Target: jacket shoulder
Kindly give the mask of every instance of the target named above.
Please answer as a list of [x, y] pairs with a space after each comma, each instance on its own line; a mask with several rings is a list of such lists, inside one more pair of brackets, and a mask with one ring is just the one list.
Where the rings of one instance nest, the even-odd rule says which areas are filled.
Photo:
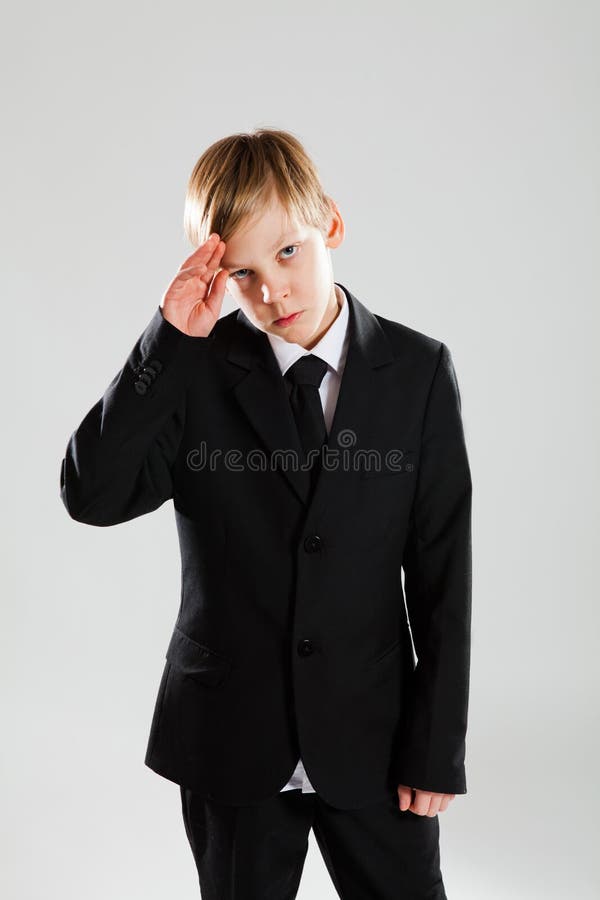
[[230, 328], [235, 325], [239, 312], [237, 308], [219, 317], [213, 328], [213, 332], [218, 333], [222, 331], [226, 331]]
[[408, 353], [414, 358], [424, 361], [438, 360], [444, 344], [441, 340], [413, 328], [405, 324], [374, 314], [376, 319], [389, 341], [395, 356], [404, 356]]

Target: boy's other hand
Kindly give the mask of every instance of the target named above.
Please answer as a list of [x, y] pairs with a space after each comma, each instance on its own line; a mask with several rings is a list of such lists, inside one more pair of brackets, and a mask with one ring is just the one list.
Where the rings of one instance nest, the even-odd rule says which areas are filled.
[[190, 336], [207, 338], [219, 317], [229, 271], [223, 269], [215, 276], [226, 246], [215, 232], [203, 243], [184, 261], [177, 274], [165, 292], [160, 305], [163, 317], [181, 331]]
[[[438, 793], [421, 790], [404, 785], [398, 785], [397, 790], [399, 801], [399, 806], [402, 811], [408, 810], [419, 815], [435, 816], [439, 812], [443, 812], [454, 798], [455, 794]], [[413, 800], [413, 789], [415, 795]]]

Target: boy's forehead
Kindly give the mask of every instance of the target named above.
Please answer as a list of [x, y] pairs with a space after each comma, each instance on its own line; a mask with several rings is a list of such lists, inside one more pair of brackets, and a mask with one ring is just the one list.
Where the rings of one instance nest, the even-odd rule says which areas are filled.
[[296, 234], [301, 229], [305, 229], [306, 225], [282, 208], [277, 214], [273, 214], [273, 210], [268, 210], [254, 218], [251, 222], [241, 225], [229, 238], [226, 243], [226, 252], [221, 264], [224, 268], [236, 267], [245, 263], [240, 259], [243, 255], [268, 251], [274, 251], [280, 248], [282, 242]]
[[252, 217], [242, 222], [236, 232], [230, 237], [230, 241], [235, 240], [240, 243], [250, 241], [254, 239], [269, 239], [273, 241], [301, 224], [295, 215], [291, 213], [278, 200], [271, 202], [260, 210]]

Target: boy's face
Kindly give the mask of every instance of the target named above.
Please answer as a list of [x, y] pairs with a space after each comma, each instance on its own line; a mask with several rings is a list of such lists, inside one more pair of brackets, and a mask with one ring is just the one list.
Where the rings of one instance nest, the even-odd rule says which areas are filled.
[[[328, 234], [324, 235], [315, 227], [289, 220], [286, 211], [274, 194], [269, 206], [258, 216], [244, 225], [227, 241], [220, 267], [229, 270], [227, 289], [249, 320], [259, 329], [310, 349], [317, 343], [333, 322], [339, 311], [329, 250], [340, 245], [344, 235], [344, 224], [336, 204], [332, 201], [332, 214]], [[280, 321], [295, 313], [300, 313], [291, 322]]]

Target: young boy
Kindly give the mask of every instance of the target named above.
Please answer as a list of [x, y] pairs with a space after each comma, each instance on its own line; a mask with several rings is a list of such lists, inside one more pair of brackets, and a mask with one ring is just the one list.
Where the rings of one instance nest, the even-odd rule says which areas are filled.
[[[312, 828], [338, 895], [346, 899], [446, 898], [440, 867], [438, 815], [457, 793], [466, 793], [464, 765], [469, 681], [471, 597], [471, 481], [454, 366], [445, 343], [373, 313], [333, 276], [330, 252], [344, 240], [344, 223], [336, 203], [322, 191], [314, 165], [295, 136], [272, 128], [218, 140], [198, 160], [188, 185], [184, 227], [196, 250], [185, 260], [123, 366], [69, 440], [61, 470], [61, 498], [74, 520], [105, 527], [148, 513], [172, 498], [183, 561], [181, 597], [156, 701], [144, 763], [180, 786], [183, 817], [204, 900], [295, 898]], [[219, 319], [226, 288], [240, 308]]]

